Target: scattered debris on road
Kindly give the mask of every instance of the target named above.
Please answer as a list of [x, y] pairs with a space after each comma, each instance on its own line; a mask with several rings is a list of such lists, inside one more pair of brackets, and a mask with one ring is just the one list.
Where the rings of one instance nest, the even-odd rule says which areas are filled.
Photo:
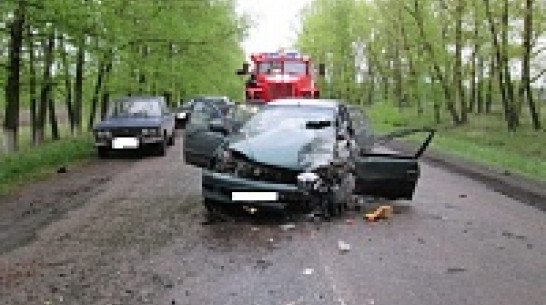
[[351, 250], [351, 245], [341, 240], [339, 241], [338, 242], [338, 249], [339, 249], [341, 253], [345, 253]]
[[286, 224], [280, 225], [280, 227], [283, 231], [287, 231], [295, 229], [295, 227], [296, 227], [294, 223], [288, 223]]
[[374, 222], [378, 220], [379, 219], [387, 219], [393, 216], [393, 206], [383, 205], [383, 206], [379, 206], [374, 212], [365, 214], [365, 216], [366, 220], [370, 222]]
[[451, 267], [453, 268], [448, 268], [447, 271], [448, 274], [452, 274], [466, 271], [466, 269], [461, 267]]
[[310, 275], [314, 273], [314, 269], [310, 268], [306, 268], [305, 270], [304, 268], [303, 274], [306, 275]]

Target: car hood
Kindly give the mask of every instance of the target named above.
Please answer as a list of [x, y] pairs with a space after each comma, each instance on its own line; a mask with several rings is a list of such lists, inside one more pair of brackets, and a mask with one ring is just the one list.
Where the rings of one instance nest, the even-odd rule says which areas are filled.
[[159, 127], [162, 122], [162, 118], [156, 117], [140, 118], [136, 118], [133, 117], [129, 118], [110, 118], [103, 121], [95, 125], [94, 129], [100, 129], [123, 128], [128, 128], [133, 127], [140, 128], [138, 127], [146, 128]]
[[228, 142], [228, 149], [234, 151], [241, 153], [251, 160], [263, 164], [296, 170], [310, 170], [327, 164], [332, 161], [335, 141], [335, 135], [332, 128], [327, 128], [318, 130], [306, 129], [289, 129], [280, 127], [250, 136], [241, 132], [231, 137]]

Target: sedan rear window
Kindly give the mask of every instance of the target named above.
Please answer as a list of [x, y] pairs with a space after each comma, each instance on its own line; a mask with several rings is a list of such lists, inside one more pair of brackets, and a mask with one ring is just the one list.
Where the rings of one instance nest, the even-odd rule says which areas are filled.
[[162, 112], [161, 107], [159, 101], [151, 100], [119, 100], [114, 102], [111, 106], [109, 110], [109, 117], [157, 117], [161, 116]]

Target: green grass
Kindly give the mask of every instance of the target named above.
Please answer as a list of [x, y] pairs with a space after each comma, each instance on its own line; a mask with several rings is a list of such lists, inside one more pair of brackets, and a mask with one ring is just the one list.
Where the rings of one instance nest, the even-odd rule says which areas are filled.
[[26, 146], [19, 151], [14, 153], [0, 155], [0, 195], [4, 195], [13, 190], [26, 184], [43, 179], [51, 174], [56, 173], [56, 169], [62, 166], [72, 166], [94, 157], [95, 153], [93, 142], [93, 137], [89, 132], [77, 137], [62, 139], [58, 141], [45, 143], [44, 145], [37, 147], [30, 147]]
[[[432, 143], [432, 147], [443, 152], [488, 165], [495, 168], [521, 174], [531, 178], [546, 181], [546, 150], [544, 146], [546, 142], [546, 131], [534, 131], [529, 124], [529, 119], [524, 113], [521, 118], [522, 126], [515, 132], [508, 132], [502, 114], [498, 112], [488, 115], [480, 115], [472, 114], [469, 118], [470, 124], [458, 127], [453, 127], [447, 114], [443, 112], [442, 124], [435, 125], [431, 112], [419, 116], [414, 109], [408, 108], [401, 111], [385, 103], [379, 103], [367, 109], [375, 129], [381, 132], [386, 132], [397, 128], [428, 126], [436, 127], [438, 131]], [[541, 121], [546, 124], [546, 117]]]

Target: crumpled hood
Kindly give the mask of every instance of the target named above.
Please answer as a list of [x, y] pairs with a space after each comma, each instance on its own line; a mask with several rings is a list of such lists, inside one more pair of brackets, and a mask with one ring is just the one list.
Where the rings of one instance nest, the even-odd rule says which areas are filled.
[[159, 127], [162, 122], [162, 118], [158, 117], [137, 118], [133, 117], [129, 118], [123, 117], [118, 118], [109, 118], [95, 125], [94, 130], [100, 129], [123, 128], [132, 128], [130, 127], [138, 128], [142, 127], [143, 128], [148, 128]]
[[296, 170], [305, 170], [312, 169], [327, 164], [332, 159], [335, 136], [333, 128], [315, 129], [297, 129], [278, 127], [252, 136], [248, 136], [243, 133], [239, 133], [230, 138], [228, 144], [229, 149], [243, 154], [251, 160], [261, 163], [274, 166]]

